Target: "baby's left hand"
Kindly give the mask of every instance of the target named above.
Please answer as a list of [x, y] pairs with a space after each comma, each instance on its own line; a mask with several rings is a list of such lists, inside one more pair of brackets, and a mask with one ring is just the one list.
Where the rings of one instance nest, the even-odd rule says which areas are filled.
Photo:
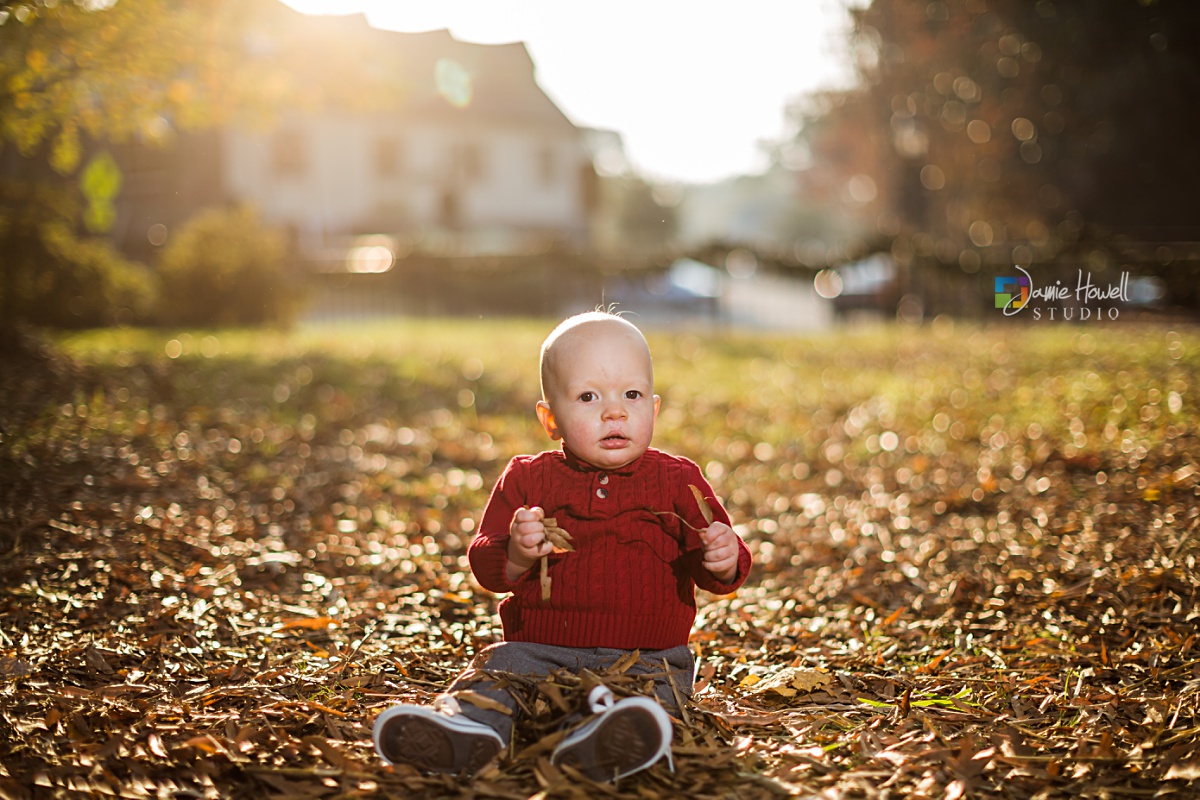
[[736, 577], [739, 551], [737, 536], [729, 526], [720, 522], [715, 522], [699, 533], [704, 547], [703, 566], [722, 583], [730, 583]]

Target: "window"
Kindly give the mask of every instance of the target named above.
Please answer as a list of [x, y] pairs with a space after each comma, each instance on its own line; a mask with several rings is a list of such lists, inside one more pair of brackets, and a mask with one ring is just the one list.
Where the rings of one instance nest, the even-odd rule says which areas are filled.
[[284, 131], [276, 134], [272, 143], [271, 166], [273, 174], [278, 177], [298, 177], [304, 175], [308, 167], [307, 152], [303, 135], [294, 131]]
[[380, 137], [375, 140], [374, 147], [374, 168], [377, 175], [383, 177], [395, 177], [401, 173], [401, 143], [393, 137]]
[[477, 182], [484, 176], [484, 162], [482, 150], [478, 144], [472, 143], [462, 143], [455, 150], [455, 163], [456, 173], [459, 178], [467, 182]]
[[543, 145], [539, 150], [537, 156], [537, 171], [540, 184], [544, 186], [550, 186], [555, 182], [557, 175], [557, 163], [553, 147], [549, 145]]

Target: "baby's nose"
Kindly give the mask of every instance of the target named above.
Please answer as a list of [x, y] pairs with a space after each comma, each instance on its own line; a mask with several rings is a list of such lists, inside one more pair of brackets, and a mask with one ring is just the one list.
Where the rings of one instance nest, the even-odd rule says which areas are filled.
[[623, 404], [617, 401], [611, 401], [605, 404], [603, 411], [603, 415], [604, 419], [624, 418], [627, 414]]

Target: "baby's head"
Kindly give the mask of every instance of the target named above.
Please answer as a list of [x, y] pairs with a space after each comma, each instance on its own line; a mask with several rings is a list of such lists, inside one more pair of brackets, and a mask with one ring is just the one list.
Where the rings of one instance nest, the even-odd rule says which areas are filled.
[[537, 405], [538, 419], [552, 439], [560, 439], [577, 458], [600, 469], [617, 469], [632, 463], [645, 452], [651, 441], [660, 400], [653, 392], [653, 369], [649, 346], [635, 325], [614, 314], [598, 311], [573, 316], [560, 324], [546, 339], [541, 349], [541, 377], [542, 399]]

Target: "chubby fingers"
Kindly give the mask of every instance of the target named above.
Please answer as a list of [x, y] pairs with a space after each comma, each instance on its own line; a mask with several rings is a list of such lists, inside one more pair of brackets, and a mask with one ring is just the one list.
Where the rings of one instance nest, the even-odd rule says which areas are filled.
[[536, 507], [518, 509], [514, 515], [510, 532], [513, 537], [534, 534], [544, 537], [544, 512], [540, 507]]
[[731, 528], [723, 523], [716, 522], [700, 533], [704, 546], [703, 565], [712, 573], [725, 579], [736, 570], [739, 555], [738, 540], [736, 535]]
[[706, 546], [704, 554], [703, 561], [706, 565], [719, 564], [723, 565], [731, 562], [736, 563], [738, 552], [738, 548], [735, 540], [714, 545], [710, 547]]
[[510, 533], [521, 555], [530, 558], [536, 558], [549, 554], [553, 549], [546, 536], [544, 522], [544, 511], [540, 507], [536, 507], [518, 509], [514, 515]]
[[730, 527], [724, 523], [720, 522], [715, 522], [699, 532], [706, 551], [714, 547], [719, 547], [723, 545], [732, 545], [736, 546], [736, 535]]
[[535, 506], [530, 507], [524, 507], [520, 508], [515, 512], [513, 520], [514, 524], [521, 523], [539, 522], [546, 516], [544, 511], [541, 507]]

